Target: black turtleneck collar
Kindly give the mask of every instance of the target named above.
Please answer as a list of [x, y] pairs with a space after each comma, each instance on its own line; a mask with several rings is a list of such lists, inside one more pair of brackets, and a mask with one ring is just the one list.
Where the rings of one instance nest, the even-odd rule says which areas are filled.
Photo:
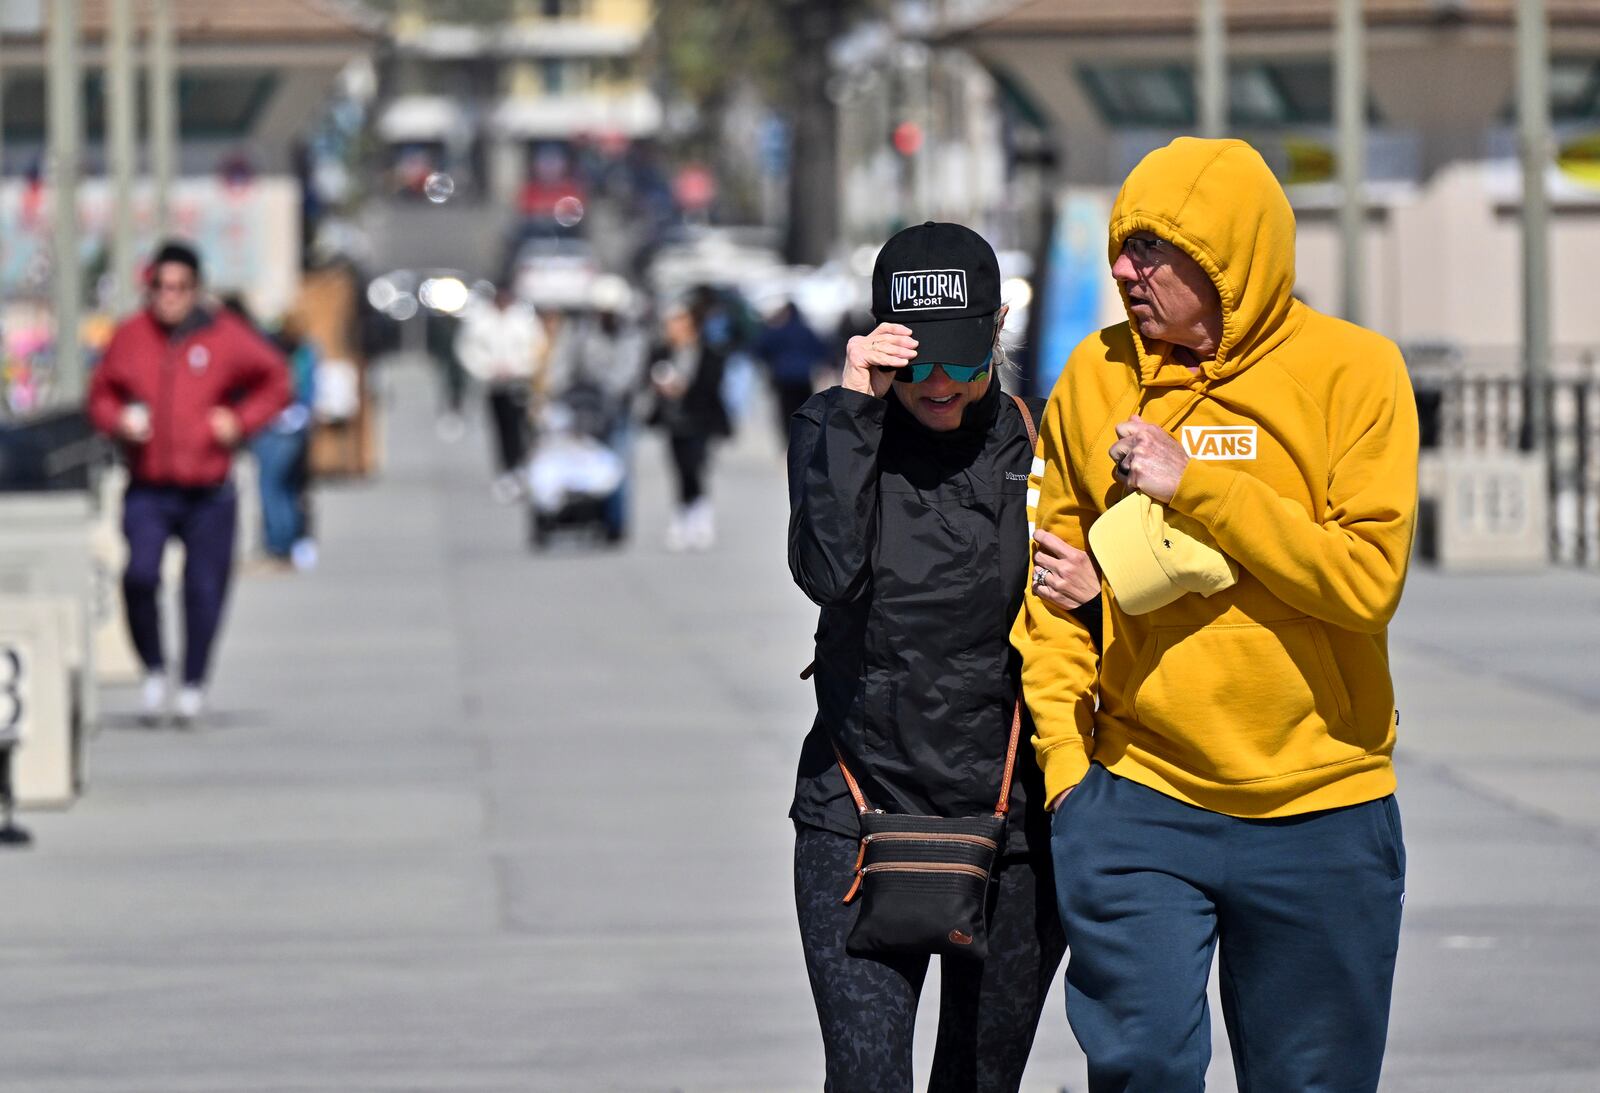
[[924, 425], [910, 412], [892, 391], [884, 396], [888, 402], [888, 418], [895, 423], [895, 427], [934, 442], [948, 444], [980, 444], [988, 434], [996, 418], [1003, 395], [998, 375], [992, 376], [988, 387], [982, 396], [965, 407], [960, 425], [950, 430], [933, 430]]
[[203, 306], [197, 304], [179, 324], [172, 326], [162, 323], [151, 310], [150, 315], [151, 319], [170, 341], [177, 341], [211, 324], [215, 318], [215, 314]]

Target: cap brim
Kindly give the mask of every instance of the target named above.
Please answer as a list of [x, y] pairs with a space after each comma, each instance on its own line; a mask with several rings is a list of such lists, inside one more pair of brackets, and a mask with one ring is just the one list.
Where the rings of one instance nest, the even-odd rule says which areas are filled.
[[1146, 495], [1131, 493], [1100, 515], [1090, 527], [1088, 537], [1091, 550], [1124, 615], [1142, 615], [1166, 606], [1182, 597], [1186, 590], [1174, 583], [1158, 559], [1147, 529], [1150, 507]]
[[942, 320], [908, 322], [892, 316], [880, 321], [899, 322], [912, 330], [912, 336], [919, 342], [913, 363], [935, 363], [969, 367], [981, 365], [989, 357], [994, 337], [994, 318], [991, 314]]

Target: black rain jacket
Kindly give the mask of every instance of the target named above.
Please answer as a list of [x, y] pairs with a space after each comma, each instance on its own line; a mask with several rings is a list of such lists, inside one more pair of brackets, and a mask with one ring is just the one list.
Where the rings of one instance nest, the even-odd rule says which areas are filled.
[[[802, 747], [792, 819], [853, 837], [860, 835], [857, 811], [835, 761], [836, 741], [871, 807], [891, 812], [952, 817], [989, 813], [997, 802], [1019, 679], [1020, 658], [1009, 644], [1009, 631], [1021, 605], [1029, 564], [1026, 492], [1033, 451], [1020, 411], [996, 380], [950, 433], [927, 430], [890, 394], [880, 399], [837, 387], [811, 397], [791, 419], [789, 451], [789, 564], [798, 586], [821, 607], [813, 677], [819, 713]], [[1043, 782], [1029, 740], [1033, 730], [1025, 710], [1011, 797], [1008, 852], [1048, 851]], [[1043, 405], [1029, 402], [1036, 422]]]

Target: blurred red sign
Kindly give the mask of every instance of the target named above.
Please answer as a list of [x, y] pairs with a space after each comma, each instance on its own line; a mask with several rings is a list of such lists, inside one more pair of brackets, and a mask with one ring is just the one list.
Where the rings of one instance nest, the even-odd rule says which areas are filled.
[[923, 134], [920, 126], [912, 121], [905, 121], [898, 124], [893, 131], [892, 142], [894, 147], [899, 154], [909, 157], [916, 154], [922, 146], [923, 140]]
[[706, 209], [715, 199], [717, 192], [717, 183], [711, 172], [703, 166], [694, 164], [681, 168], [676, 174], [673, 185], [674, 196], [680, 207], [687, 210], [698, 211]]

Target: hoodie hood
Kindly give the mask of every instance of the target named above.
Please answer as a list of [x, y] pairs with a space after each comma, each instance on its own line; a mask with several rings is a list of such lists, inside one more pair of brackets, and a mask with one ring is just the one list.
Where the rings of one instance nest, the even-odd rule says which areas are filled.
[[[1180, 138], [1146, 156], [1126, 179], [1113, 208], [1109, 236], [1109, 261], [1115, 264], [1127, 236], [1146, 230], [1176, 245], [1200, 264], [1217, 288], [1223, 312], [1223, 332], [1215, 357], [1201, 366], [1206, 386], [1238, 374], [1290, 338], [1303, 320], [1304, 308], [1293, 297], [1295, 278], [1295, 220], [1286, 195], [1260, 154], [1244, 141]], [[1171, 345], [1159, 342], [1145, 343], [1130, 315], [1129, 329], [1140, 356], [1141, 383], [1146, 386], [1189, 386], [1194, 380], [1192, 373], [1171, 358]], [[1126, 310], [1128, 297], [1119, 284]]]

